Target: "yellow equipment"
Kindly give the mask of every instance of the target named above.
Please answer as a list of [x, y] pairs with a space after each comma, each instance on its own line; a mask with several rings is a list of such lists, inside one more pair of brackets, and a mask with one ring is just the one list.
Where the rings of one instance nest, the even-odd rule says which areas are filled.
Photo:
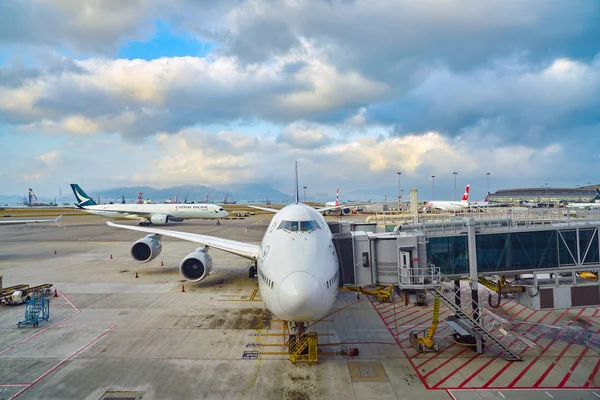
[[292, 335], [290, 336], [288, 345], [289, 351], [289, 358], [292, 363], [300, 362], [317, 363], [318, 361], [318, 335], [314, 332], [310, 332], [299, 336]]
[[484, 277], [479, 277], [477, 281], [489, 289], [499, 294], [514, 293], [520, 293], [525, 291], [525, 287], [519, 286], [505, 286], [503, 281], [504, 281], [503, 277], [500, 278], [499, 284], [490, 281]]
[[597, 281], [598, 280], [598, 276], [592, 272], [590, 271], [581, 271], [583, 272], [579, 272], [578, 275], [579, 276], [584, 279]]
[[434, 298], [432, 322], [430, 326], [425, 337], [420, 336], [416, 336], [413, 332], [410, 332], [409, 337], [410, 341], [413, 346], [417, 351], [422, 352], [426, 350], [426, 349], [436, 351], [438, 350], [437, 343], [433, 339], [436, 330], [439, 322], [439, 316], [440, 300], [438, 296]]
[[374, 296], [380, 302], [387, 302], [392, 299], [393, 291], [393, 286], [392, 285], [388, 286], [380, 286], [376, 288], [372, 289], [363, 288], [361, 287], [347, 286], [342, 289], [346, 290], [353, 291], [359, 295], [362, 293]]

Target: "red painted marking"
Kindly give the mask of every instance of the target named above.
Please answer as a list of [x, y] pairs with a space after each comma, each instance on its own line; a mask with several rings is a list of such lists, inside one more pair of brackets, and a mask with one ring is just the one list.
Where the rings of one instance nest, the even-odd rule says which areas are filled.
[[[422, 322], [417, 324], [402, 331], [397, 333], [398, 337], [401, 334], [405, 333], [421, 325], [423, 321]], [[447, 310], [443, 312], [438, 315], [441, 316], [444, 314], [450, 312]], [[427, 317], [427, 315], [424, 315], [420, 317], [414, 318], [415, 319], [421, 318], [424, 316]], [[407, 340], [409, 340], [408, 336], [407, 338], [402, 341], [403, 342]], [[411, 321], [407, 321], [405, 322], [409, 322]]]
[[[565, 309], [560, 315], [551, 325], [555, 325], [558, 321], [562, 319], [567, 312], [571, 310], [569, 309]], [[583, 310], [577, 315], [581, 314], [581, 312], [585, 309], [581, 309]], [[540, 320], [539, 322], [541, 322]]]
[[1, 355], [13, 349], [22, 345], [23, 344], [47, 331], [52, 328], [65, 321], [73, 317], [82, 311], [70, 301], [63, 293], [59, 291], [60, 295], [74, 308], [75, 308], [76, 312], [43, 329], [39, 331], [33, 335], [17, 343], [2, 351], [0, 351], [0, 355]]
[[445, 389], [447, 394], [449, 395], [452, 400], [456, 400], [455, 396], [451, 393], [449, 389]]
[[[509, 308], [502, 311], [508, 315], [508, 311], [510, 311], [511, 310], [519, 305], [519, 304], [515, 299], [515, 304]], [[511, 317], [512, 319], [512, 316]]]
[[541, 353], [529, 363], [517, 376], [508, 386], [509, 388], [514, 386], [524, 375], [541, 357], [556, 341], [556, 339], [554, 339], [550, 341], [550, 343], [540, 352]]
[[513, 364], [514, 361], [510, 361], [502, 368], [487, 382], [482, 386], [482, 388], [486, 388], [490, 386], [490, 384], [498, 378], [509, 366]]
[[438, 366], [429, 372], [425, 375], [424, 374], [424, 378], [426, 378], [452, 361], [452, 360], [468, 350], [471, 350], [467, 347], [454, 355]]
[[596, 364], [590, 375], [587, 380], [583, 387], [587, 388], [590, 387], [591, 383], [593, 382], [594, 378], [600, 367], [600, 359]]
[[[425, 380], [423, 376], [415, 366], [414, 362], [409, 357], [407, 352], [401, 346], [397, 336], [395, 336], [390, 326], [386, 324], [386, 328], [387, 327], [390, 334], [394, 338], [400, 349], [401, 349], [405, 356], [408, 360], [411, 366], [416, 373], [419, 379], [423, 385], [426, 389], [430, 389], [430, 387], [426, 380]], [[386, 323], [385, 322], [383, 318], [377, 309], [374, 307], [375, 310], [378, 314], [384, 323]], [[368, 298], [368, 299], [371, 303], [373, 305], [372, 299]]]
[[563, 388], [566, 383], [580, 362], [589, 349], [589, 348], [586, 347], [578, 357], [572, 366], [569, 371], [561, 381], [558, 386], [559, 388]]
[[440, 381], [431, 388], [437, 388], [443, 383], [449, 379], [460, 370], [474, 360], [478, 358], [481, 354], [477, 354], [476, 356], [472, 357], [467, 361], [453, 371]]
[[33, 386], [38, 382], [54, 371], [72, 358], [88, 347], [93, 343], [111, 331], [117, 326], [113, 325], [108, 329], [101, 334], [73, 353], [63, 360], [46, 372], [39, 377], [30, 384], [15, 394], [11, 399], [15, 399], [28, 389]]
[[[533, 387], [538, 387], [553, 369], [568, 350], [571, 347], [572, 343], [568, 343], [563, 350], [552, 363], [542, 375], [536, 382]], [[582, 308], [576, 315], [567, 326], [569, 326], [584, 312], [585, 308]], [[575, 340], [583, 333], [583, 329], [572, 339]], [[562, 330], [557, 337], [558, 339], [566, 330]]]
[[[391, 323], [397, 322], [409, 316], [423, 311], [422, 309], [418, 309], [414, 311], [401, 316], [398, 318], [394, 320], [389, 321]], [[389, 316], [384, 318], [387, 324], [388, 320], [388, 318], [393, 317], [395, 316], [393, 314]], [[425, 314], [427, 313], [422, 313]]]
[[462, 388], [463, 387], [471, 380], [481, 372], [494, 361], [498, 358], [493, 358], [491, 359], [478, 369], [471, 375], [462, 383], [458, 386], [458, 388]]

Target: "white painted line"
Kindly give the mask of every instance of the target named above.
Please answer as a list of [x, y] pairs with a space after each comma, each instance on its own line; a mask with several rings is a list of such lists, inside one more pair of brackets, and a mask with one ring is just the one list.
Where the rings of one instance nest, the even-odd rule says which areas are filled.
[[502, 398], [506, 398], [505, 397], [499, 390], [498, 393]]
[[600, 398], [600, 395], [598, 393], [594, 392], [591, 393], [594, 394], [596, 397]]
[[545, 392], [550, 398], [554, 398], [553, 397], [549, 392], [545, 391]]

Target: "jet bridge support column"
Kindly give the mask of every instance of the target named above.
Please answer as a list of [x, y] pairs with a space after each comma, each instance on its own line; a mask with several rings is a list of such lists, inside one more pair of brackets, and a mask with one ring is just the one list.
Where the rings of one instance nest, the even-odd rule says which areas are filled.
[[479, 302], [478, 297], [478, 276], [477, 263], [476, 240], [476, 225], [474, 219], [470, 218], [467, 222], [468, 242], [468, 250], [469, 270], [471, 282], [472, 305], [473, 311], [473, 318], [479, 323], [479, 313], [478, 306]]

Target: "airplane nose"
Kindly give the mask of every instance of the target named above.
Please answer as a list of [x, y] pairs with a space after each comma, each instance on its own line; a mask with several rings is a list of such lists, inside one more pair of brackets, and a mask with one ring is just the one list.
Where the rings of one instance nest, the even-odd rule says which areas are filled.
[[306, 272], [298, 271], [300, 272], [294, 272], [286, 277], [281, 283], [279, 287], [278, 296], [279, 302], [287, 317], [294, 320], [308, 320], [320, 317], [322, 305], [322, 288], [318, 280], [312, 275]]

